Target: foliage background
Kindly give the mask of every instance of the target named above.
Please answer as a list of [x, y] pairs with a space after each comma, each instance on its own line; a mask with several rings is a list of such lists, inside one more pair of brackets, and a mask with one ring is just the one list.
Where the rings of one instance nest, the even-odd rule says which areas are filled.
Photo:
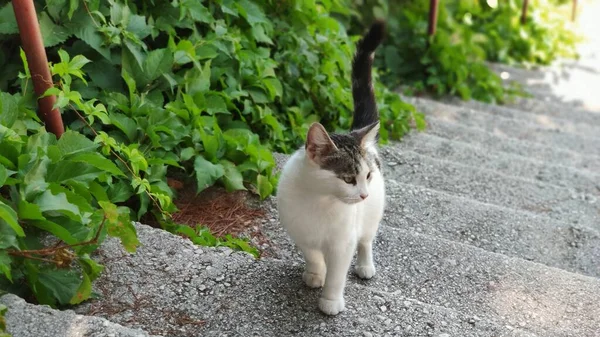
[[[0, 288], [55, 306], [74, 304], [91, 297], [91, 283], [103, 269], [90, 255], [107, 236], [119, 237], [128, 251], [134, 251], [138, 242], [131, 221], [151, 211], [167, 230], [190, 237], [197, 244], [226, 245], [258, 254], [244, 241], [230, 237], [216, 238], [203, 228], [195, 230], [172, 223], [169, 215], [176, 210], [172, 202], [174, 193], [166, 182], [167, 175], [187, 176], [195, 180], [198, 192], [216, 183], [230, 191], [248, 189], [263, 198], [273, 193], [276, 180], [272, 151], [291, 152], [303, 142], [309, 123], [320, 120], [329, 130], [347, 130], [351, 121], [350, 68], [355, 40], [337, 18], [351, 15], [344, 1], [229, 1], [164, 0], [128, 2], [120, 1], [37, 0], [35, 5], [56, 86], [46, 93], [56, 95], [68, 131], [59, 140], [45, 132], [37, 115], [26, 59], [19, 47], [18, 32], [10, 2], [0, 7], [0, 64], [4, 70], [0, 77], [0, 153], [0, 211], [2, 215], [0, 249]], [[379, 83], [376, 87], [384, 127], [382, 141], [403, 136], [414, 122], [423, 126], [422, 116]]]
[[527, 66], [549, 64], [560, 57], [576, 57], [575, 45], [580, 39], [570, 23], [570, 2], [561, 0], [543, 0], [529, 1], [527, 20], [523, 26], [520, 21], [522, 1], [470, 0], [440, 1], [436, 34], [431, 40], [427, 35], [429, 1], [425, 0], [353, 0], [359, 14], [356, 18], [363, 26], [376, 17], [387, 17], [390, 33], [382, 51], [376, 55], [377, 65], [387, 72], [381, 77], [388, 86], [406, 85], [412, 93], [426, 91], [441, 95], [447, 94], [459, 96], [464, 99], [473, 99], [489, 102], [502, 103], [513, 95], [525, 93], [517, 86], [504, 86], [501, 79], [487, 67], [487, 61], [513, 64], [517, 63]]

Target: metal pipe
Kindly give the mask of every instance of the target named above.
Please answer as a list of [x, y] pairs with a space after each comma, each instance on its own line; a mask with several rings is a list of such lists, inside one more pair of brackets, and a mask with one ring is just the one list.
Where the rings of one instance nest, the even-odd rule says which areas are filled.
[[521, 17], [521, 23], [524, 24], [526, 23], [527, 16], [528, 0], [523, 0], [522, 14]]
[[[13, 0], [12, 3], [20, 35], [22, 46], [26, 56], [33, 83], [35, 94], [39, 97], [43, 95], [47, 90], [53, 86], [52, 79], [36, 13], [33, 0]], [[46, 96], [48, 97], [38, 98], [38, 114], [45, 124], [47, 131], [54, 133], [58, 139], [64, 132], [64, 127], [61, 115], [58, 109], [52, 109], [56, 101], [56, 96]]]
[[437, 24], [438, 14], [438, 0], [430, 0], [429, 16], [428, 33], [429, 36], [433, 36], [435, 33]]

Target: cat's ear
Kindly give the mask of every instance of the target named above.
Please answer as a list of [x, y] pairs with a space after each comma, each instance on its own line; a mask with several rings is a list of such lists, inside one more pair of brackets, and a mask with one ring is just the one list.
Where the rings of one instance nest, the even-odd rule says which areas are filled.
[[320, 164], [321, 158], [337, 150], [336, 146], [331, 139], [328, 134], [324, 127], [319, 123], [313, 123], [308, 130], [307, 139], [305, 146], [306, 152], [308, 157], [312, 160], [318, 164]]
[[377, 144], [378, 139], [378, 135], [381, 123], [377, 122], [357, 130], [353, 131], [352, 134], [359, 140], [361, 148], [368, 148]]

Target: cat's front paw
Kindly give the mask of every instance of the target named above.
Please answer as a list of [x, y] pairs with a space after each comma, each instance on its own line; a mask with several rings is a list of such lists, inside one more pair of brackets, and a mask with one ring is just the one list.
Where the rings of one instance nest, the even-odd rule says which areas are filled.
[[324, 313], [328, 315], [336, 315], [345, 310], [345, 302], [343, 296], [342, 298], [334, 300], [324, 299], [326, 298], [320, 298], [319, 301], [319, 309]]
[[323, 286], [324, 284], [324, 276], [319, 274], [304, 271], [302, 277], [307, 286], [311, 288], [319, 288]]
[[376, 269], [375, 271], [375, 266], [372, 264], [368, 265], [360, 265], [355, 266], [355, 272], [357, 276], [363, 279], [370, 279], [375, 275]]

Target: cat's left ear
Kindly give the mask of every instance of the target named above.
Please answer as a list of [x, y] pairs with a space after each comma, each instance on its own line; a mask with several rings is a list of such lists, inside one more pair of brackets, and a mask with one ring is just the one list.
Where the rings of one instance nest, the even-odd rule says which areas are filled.
[[377, 145], [378, 137], [380, 126], [380, 122], [377, 122], [357, 130], [353, 131], [352, 133], [359, 141], [362, 148], [368, 148]]

